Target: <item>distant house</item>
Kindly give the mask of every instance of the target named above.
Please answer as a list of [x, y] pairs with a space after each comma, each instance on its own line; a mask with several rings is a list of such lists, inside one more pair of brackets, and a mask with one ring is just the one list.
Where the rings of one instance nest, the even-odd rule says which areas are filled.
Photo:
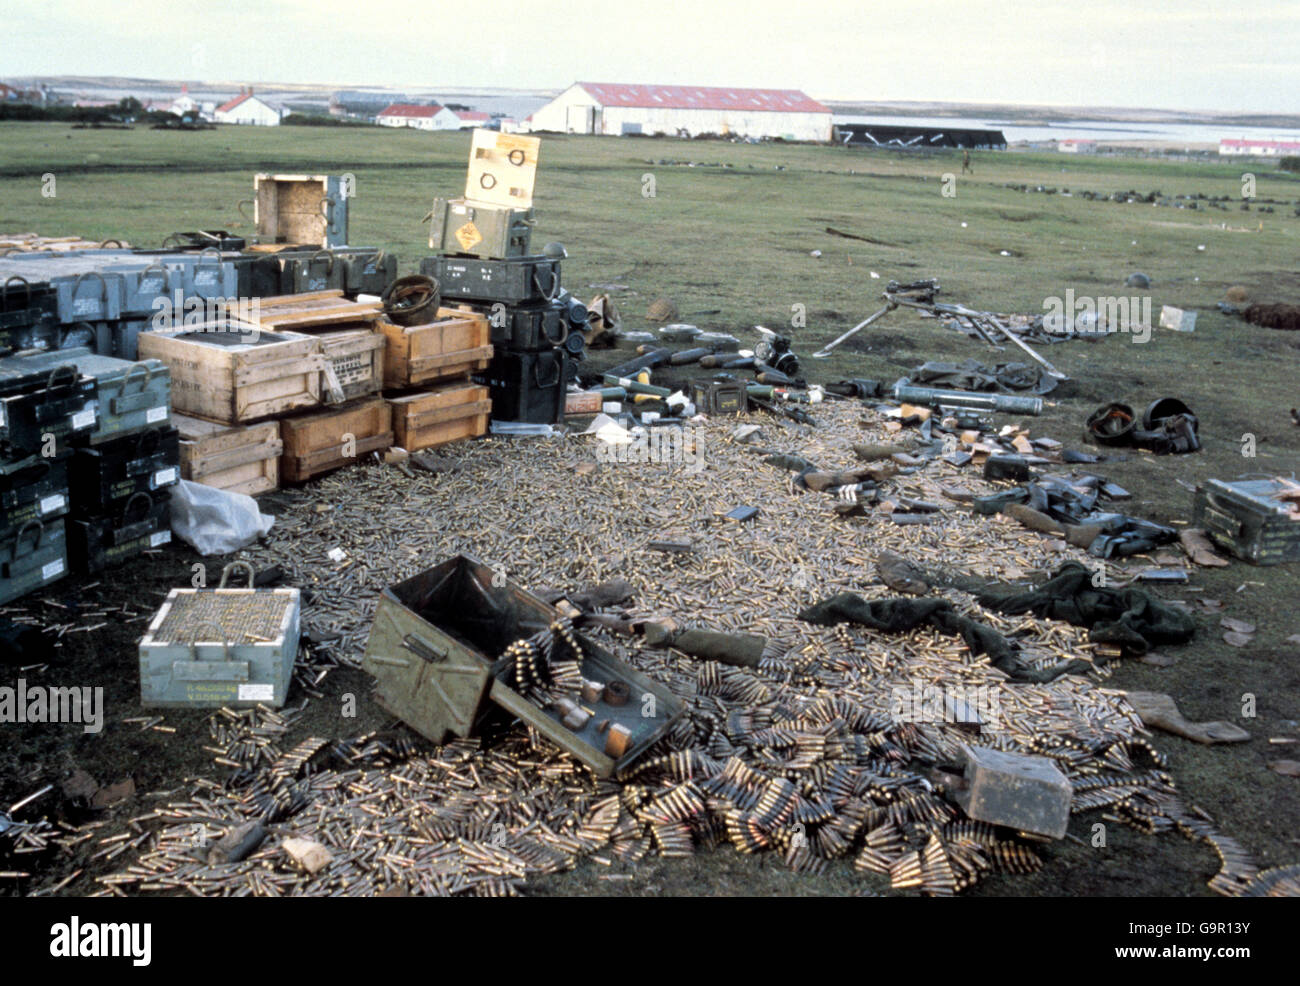
[[461, 125], [457, 114], [447, 107], [435, 105], [431, 106], [411, 104], [392, 104], [379, 113], [375, 121], [381, 125], [395, 127], [405, 127], [423, 130], [437, 130], [458, 129]]
[[458, 127], [462, 129], [485, 127], [491, 120], [490, 116], [487, 112], [467, 111], [459, 111], [455, 114], [459, 122]]
[[254, 95], [253, 88], [249, 88], [233, 99], [215, 108], [213, 118], [215, 122], [229, 124], [275, 126], [280, 124], [282, 119], [289, 114], [282, 108]]
[[1058, 151], [1065, 153], [1096, 153], [1096, 142], [1091, 140], [1073, 139], [1066, 138], [1058, 141], [1057, 146]]
[[1276, 156], [1300, 154], [1300, 141], [1257, 139], [1221, 139], [1219, 143], [1219, 155]]
[[749, 89], [715, 87], [636, 85], [575, 82], [548, 104], [535, 111], [525, 123], [531, 131], [616, 135], [639, 134], [714, 134], [756, 138], [779, 138], [808, 141], [830, 141], [832, 129], [831, 109], [796, 90]]

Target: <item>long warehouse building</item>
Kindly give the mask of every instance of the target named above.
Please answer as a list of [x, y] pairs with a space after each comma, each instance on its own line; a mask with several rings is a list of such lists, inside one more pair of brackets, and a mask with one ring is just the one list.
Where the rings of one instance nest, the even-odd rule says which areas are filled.
[[695, 136], [699, 134], [825, 142], [831, 140], [831, 110], [799, 90], [742, 89], [736, 88], [612, 84], [577, 82], [529, 117], [523, 124], [528, 131], [607, 135], [660, 134]]

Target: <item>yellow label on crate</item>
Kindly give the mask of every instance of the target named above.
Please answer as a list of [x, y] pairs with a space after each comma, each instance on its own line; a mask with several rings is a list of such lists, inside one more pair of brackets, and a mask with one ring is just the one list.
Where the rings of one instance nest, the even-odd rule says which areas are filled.
[[484, 239], [472, 221], [466, 223], [455, 231], [455, 237], [460, 244], [463, 250], [468, 251]]

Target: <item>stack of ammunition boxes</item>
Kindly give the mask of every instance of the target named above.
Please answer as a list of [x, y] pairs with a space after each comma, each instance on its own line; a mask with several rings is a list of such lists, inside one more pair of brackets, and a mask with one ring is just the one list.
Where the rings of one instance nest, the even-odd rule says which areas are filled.
[[32, 357], [33, 362], [70, 362], [80, 374], [93, 380], [97, 415], [93, 428], [75, 434], [69, 469], [71, 510], [67, 523], [68, 558], [72, 570], [91, 575], [170, 542], [170, 488], [180, 480], [178, 434], [171, 421], [171, 376], [167, 366], [154, 358], [135, 363], [78, 349]]
[[65, 518], [70, 510], [68, 476], [74, 436], [91, 432], [97, 423], [94, 381], [66, 362], [52, 365], [40, 358], [12, 357], [0, 359], [0, 605], [60, 580], [68, 571]]
[[490, 388], [493, 420], [553, 423], [563, 420], [566, 386], [573, 373], [572, 363], [584, 350], [587, 309], [561, 289], [560, 278], [561, 249], [533, 254], [531, 239], [534, 217], [532, 202], [540, 140], [534, 138], [477, 130], [473, 136], [465, 195], [462, 199], [435, 199], [429, 245], [442, 253], [422, 260], [420, 271], [438, 281], [444, 299], [461, 301], [487, 318], [494, 354], [491, 364], [473, 378]]

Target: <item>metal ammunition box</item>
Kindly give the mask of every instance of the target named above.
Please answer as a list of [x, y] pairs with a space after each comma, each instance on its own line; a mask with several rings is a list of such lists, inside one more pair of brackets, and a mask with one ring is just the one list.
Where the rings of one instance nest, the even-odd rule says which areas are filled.
[[562, 348], [536, 352], [496, 351], [487, 369], [471, 376], [475, 381], [489, 387], [492, 404], [491, 416], [493, 420], [538, 423], [558, 423], [564, 419], [565, 396], [569, 375], [569, 356]]
[[170, 496], [166, 491], [157, 493], [137, 492], [118, 504], [110, 505], [108, 512], [101, 516], [85, 518], [70, 518], [67, 522], [68, 562], [72, 569], [83, 574], [93, 574], [150, 550], [171, 542], [170, 517]]
[[64, 519], [60, 518], [46, 523], [36, 520], [29, 520], [10, 536], [0, 539], [0, 606], [63, 578], [68, 572], [65, 536]]
[[706, 380], [692, 382], [691, 389], [693, 402], [699, 411], [708, 415], [726, 415], [746, 412], [748, 408], [748, 396], [745, 382], [737, 380]]
[[1274, 478], [1230, 482], [1210, 479], [1198, 485], [1194, 495], [1193, 525], [1204, 528], [1215, 545], [1252, 564], [1267, 565], [1300, 561], [1300, 484], [1288, 479]]
[[536, 351], [561, 345], [569, 331], [566, 307], [558, 302], [553, 302], [523, 306], [492, 306], [480, 302], [471, 306], [485, 315], [489, 322], [491, 342], [494, 346], [516, 350]]
[[55, 277], [50, 282], [56, 293], [57, 312], [60, 321], [64, 324], [98, 320], [112, 321], [121, 317], [124, 288], [122, 278], [118, 275], [90, 270], [74, 275]]
[[0, 462], [0, 539], [8, 537], [29, 521], [36, 520], [46, 523], [67, 515], [70, 508], [69, 479], [69, 466], [73, 453], [65, 451], [50, 457], [36, 455]]
[[175, 485], [180, 479], [179, 450], [179, 430], [173, 427], [163, 429], [155, 428], [112, 440], [97, 446], [74, 449], [68, 470], [73, 512], [80, 516], [102, 515], [111, 504], [141, 492], [151, 493]]
[[526, 256], [529, 251], [534, 217], [532, 208], [519, 209], [479, 203], [463, 199], [435, 198], [431, 213], [429, 248], [446, 253], [496, 259]]
[[149, 707], [187, 707], [202, 708], [267, 706], [280, 708], [286, 700], [299, 641], [301, 608], [300, 590], [287, 588], [266, 590], [225, 588], [229, 574], [235, 565], [247, 570], [251, 583], [253, 570], [246, 562], [226, 566], [219, 589], [173, 589], [151, 623], [139, 646], [142, 706]]
[[419, 273], [435, 278], [439, 284], [443, 299], [459, 298], [488, 303], [499, 302], [508, 305], [540, 303], [554, 300], [561, 292], [561, 259], [538, 255], [500, 260], [437, 256], [422, 258]]
[[[599, 701], [597, 714], [576, 732], [563, 724], [557, 709], [538, 707], [514, 690], [503, 654], [511, 642], [545, 628], [559, 618], [558, 611], [476, 559], [461, 554], [382, 592], [362, 665], [376, 680], [376, 699], [382, 707], [434, 742], [472, 733], [494, 704], [513, 714], [605, 778], [626, 767], [664, 735], [685, 709], [671, 692], [582, 635], [575, 634], [583, 653], [582, 677], [604, 683], [620, 681], [629, 687], [630, 699], [617, 707]], [[630, 730], [627, 750], [617, 759], [606, 754], [600, 722]]]
[[376, 250], [357, 250], [348, 252], [336, 251], [340, 257], [344, 266], [344, 290], [349, 296], [363, 293], [379, 295], [396, 279], [398, 262], [397, 256]]
[[94, 379], [80, 373], [63, 352], [48, 352], [34, 355], [13, 356], [0, 359], [0, 441], [7, 441], [12, 448], [27, 453], [46, 452], [49, 437], [54, 439], [56, 449], [68, 447], [72, 437], [91, 433], [96, 426], [97, 416]]
[[95, 380], [98, 411], [96, 426], [89, 432], [79, 435], [78, 440], [94, 445], [116, 438], [153, 428], [170, 426], [171, 375], [167, 364], [155, 359], [134, 362], [91, 353], [85, 350], [67, 350], [61, 354], [76, 366], [79, 371]]

